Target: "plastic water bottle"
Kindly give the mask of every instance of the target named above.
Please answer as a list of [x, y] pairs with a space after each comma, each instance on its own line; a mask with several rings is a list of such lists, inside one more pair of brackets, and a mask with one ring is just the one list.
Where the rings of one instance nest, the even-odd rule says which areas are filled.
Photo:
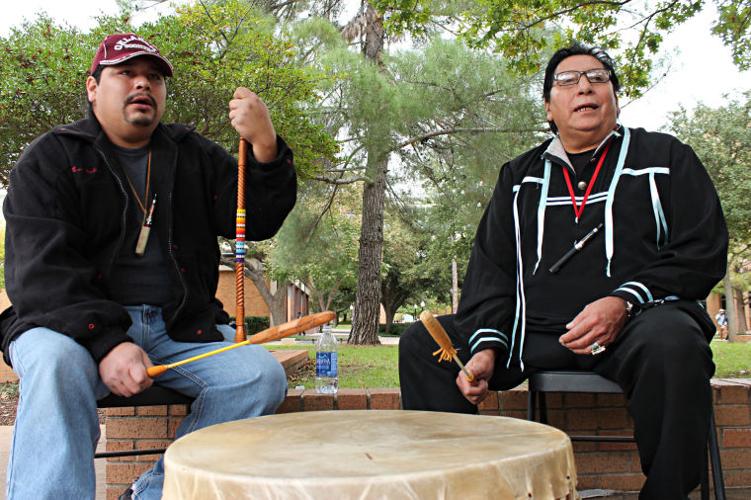
[[337, 341], [332, 332], [331, 326], [327, 324], [323, 326], [322, 333], [316, 345], [316, 389], [317, 393], [334, 394], [338, 391], [338, 376]]

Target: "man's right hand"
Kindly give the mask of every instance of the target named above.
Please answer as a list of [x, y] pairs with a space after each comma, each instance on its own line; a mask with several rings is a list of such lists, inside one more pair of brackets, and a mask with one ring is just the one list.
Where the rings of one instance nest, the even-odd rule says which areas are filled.
[[476, 405], [482, 402], [488, 396], [488, 381], [492, 376], [494, 372], [496, 353], [495, 349], [485, 349], [473, 355], [471, 359], [466, 363], [466, 368], [474, 377], [474, 381], [470, 382], [467, 378], [463, 371], [460, 370], [456, 380], [456, 384], [460, 391], [467, 400]]
[[152, 365], [145, 351], [134, 343], [126, 342], [118, 345], [109, 352], [99, 363], [99, 373], [102, 380], [113, 393], [119, 396], [130, 397], [141, 392], [152, 385], [153, 381], [148, 375], [146, 369]]

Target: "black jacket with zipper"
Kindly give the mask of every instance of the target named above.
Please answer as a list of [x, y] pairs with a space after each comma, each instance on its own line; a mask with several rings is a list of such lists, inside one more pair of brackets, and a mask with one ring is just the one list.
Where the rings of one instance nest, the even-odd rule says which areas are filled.
[[[11, 172], [9, 186], [3, 209], [7, 224], [5, 249], [6, 287], [12, 306], [0, 316], [0, 332], [5, 361], [10, 364], [7, 348], [11, 340], [33, 327], [45, 327], [69, 336], [87, 348], [97, 362], [119, 343], [130, 341], [126, 333], [132, 321], [123, 306], [108, 299], [107, 278], [123, 242], [128, 204], [133, 202], [127, 191], [127, 182], [110, 143], [94, 117], [50, 130], [28, 146]], [[230, 319], [215, 296], [220, 255], [217, 237], [235, 238], [237, 161], [221, 147], [183, 125], [158, 125], [151, 139], [152, 169], [163, 177], [166, 192], [160, 193], [152, 232], [157, 233], [169, 266], [171, 300], [162, 306], [169, 337], [180, 342], [207, 342], [223, 339], [215, 326]], [[256, 162], [249, 147], [246, 176], [247, 240], [264, 240], [274, 235], [296, 202], [296, 180], [291, 151], [279, 137], [277, 159], [264, 165]]]

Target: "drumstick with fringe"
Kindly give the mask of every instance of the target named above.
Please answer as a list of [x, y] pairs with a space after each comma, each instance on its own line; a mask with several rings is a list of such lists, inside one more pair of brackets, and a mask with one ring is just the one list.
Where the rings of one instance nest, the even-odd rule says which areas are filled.
[[473, 374], [469, 371], [458, 357], [456, 348], [453, 345], [447, 333], [437, 319], [428, 311], [423, 311], [420, 315], [420, 319], [432, 337], [440, 348], [432, 354], [438, 357], [438, 362], [454, 360], [459, 366], [466, 376], [469, 381], [473, 382], [475, 378]]
[[251, 336], [248, 340], [237, 343], [173, 363], [153, 366], [147, 369], [147, 374], [152, 378], [158, 377], [167, 370], [211, 356], [246, 345], [259, 344], [281, 339], [285, 337], [323, 325], [331, 321], [335, 318], [336, 314], [332, 310], [305, 316], [295, 320], [276, 326], [266, 329]]

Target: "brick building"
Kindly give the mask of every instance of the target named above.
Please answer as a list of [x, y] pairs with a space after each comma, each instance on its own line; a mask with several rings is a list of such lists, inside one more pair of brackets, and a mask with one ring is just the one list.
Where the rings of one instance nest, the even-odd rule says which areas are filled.
[[[286, 298], [287, 314], [285, 321], [289, 321], [309, 314], [309, 293], [305, 285], [298, 281], [288, 285]], [[235, 284], [234, 269], [221, 265], [219, 283], [216, 296], [222, 303], [225, 309], [230, 315], [234, 315], [235, 305]], [[269, 317], [269, 309], [252, 280], [246, 277], [244, 286], [245, 302], [245, 316], [254, 316]], [[11, 305], [5, 290], [0, 290], [0, 312]], [[272, 293], [276, 292], [276, 282], [271, 282], [270, 286]]]
[[[287, 285], [286, 303], [287, 315], [285, 321], [289, 321], [309, 314], [309, 294], [305, 285], [299, 282], [294, 282]], [[220, 265], [220, 274], [216, 297], [224, 304], [224, 310], [233, 315], [235, 307], [235, 271], [228, 266]], [[246, 276], [244, 285], [245, 303], [245, 316], [255, 316], [270, 317], [269, 309], [252, 280]], [[277, 282], [268, 282], [271, 293], [277, 293]]]
[[[736, 307], [740, 309], [743, 313], [740, 320], [746, 324], [741, 324], [741, 331], [748, 333], [751, 328], [751, 292], [745, 292], [742, 294], [737, 294], [735, 302]], [[706, 309], [712, 319], [716, 322], [715, 317], [720, 308], [725, 308], [726, 296], [713, 292], [706, 298]], [[739, 335], [737, 340], [748, 341], [749, 335]]]

